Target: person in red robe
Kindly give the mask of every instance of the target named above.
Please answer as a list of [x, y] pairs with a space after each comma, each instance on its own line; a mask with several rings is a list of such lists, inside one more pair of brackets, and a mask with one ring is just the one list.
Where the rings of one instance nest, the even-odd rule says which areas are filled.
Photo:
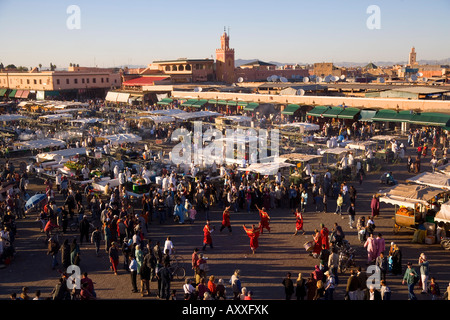
[[224, 228], [228, 228], [230, 235], [232, 231], [230, 220], [230, 210], [229, 212], [230, 206], [227, 207], [226, 207], [223, 213], [223, 217], [222, 224], [220, 230], [221, 233]]
[[379, 215], [380, 209], [380, 203], [376, 195], [373, 195], [371, 202], [372, 218], [373, 218]]
[[252, 251], [252, 252], [254, 255], [256, 250], [259, 246], [259, 244], [258, 240], [260, 233], [260, 228], [256, 228], [253, 224], [251, 230], [244, 225], [243, 224], [243, 228], [245, 232], [246, 232], [250, 239], [250, 247]]
[[214, 229], [214, 226], [211, 226], [210, 222], [211, 221], [207, 220], [206, 224], [203, 229], [204, 238], [203, 239], [203, 246], [202, 250], [204, 251], [206, 250], [206, 246], [209, 245], [212, 250], [213, 246], [211, 234], [211, 233]]
[[257, 205], [256, 207], [259, 212], [260, 218], [260, 230], [261, 234], [263, 233], [263, 229], [267, 229], [269, 232], [270, 234], [270, 217], [267, 212], [266, 213], [264, 206], [261, 210]]
[[315, 231], [315, 233], [313, 237], [314, 244], [312, 254], [315, 257], [317, 257], [320, 253], [322, 249], [322, 240], [320, 230], [319, 232], [316, 228]]
[[298, 231], [302, 230], [304, 235], [306, 233], [303, 228], [304, 222], [303, 218], [302, 213], [300, 210], [296, 209], [296, 212], [295, 210], [294, 214], [296, 218], [296, 230], [294, 234], [295, 235], [297, 235]]
[[321, 224], [320, 237], [321, 235], [321, 247], [323, 244], [328, 251], [329, 249], [329, 230], [323, 225], [325, 224]]

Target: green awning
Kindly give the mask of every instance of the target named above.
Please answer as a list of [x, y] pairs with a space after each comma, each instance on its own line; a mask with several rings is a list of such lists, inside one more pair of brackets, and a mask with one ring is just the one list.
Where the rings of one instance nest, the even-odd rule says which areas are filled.
[[219, 100], [218, 99], [217, 104], [222, 105], [227, 105], [227, 101], [225, 100]]
[[4, 96], [7, 90], [6, 88], [0, 88], [0, 96]]
[[394, 118], [396, 122], [408, 122], [412, 119], [413, 115], [410, 110], [405, 110], [407, 111], [399, 111], [395, 116], [394, 114]]
[[248, 103], [248, 105], [244, 107], [244, 111], [253, 111], [257, 108], [259, 107], [259, 103], [251, 102], [253, 103]]
[[242, 101], [238, 101], [237, 104], [239, 106], [244, 106], [244, 107], [248, 105], [248, 102]]
[[168, 105], [173, 102], [173, 99], [167, 98], [165, 98], [157, 102], [158, 105]]
[[197, 102], [199, 100], [195, 99], [190, 99], [186, 101], [181, 104], [181, 106], [186, 107], [191, 107], [192, 105], [193, 104]]
[[322, 114], [323, 117], [333, 118], [337, 118], [339, 114], [343, 111], [343, 108], [341, 107], [331, 107], [331, 108], [327, 110], [323, 113]]
[[300, 106], [296, 104], [288, 104], [281, 113], [283, 114], [292, 115], [299, 109], [300, 109]]
[[347, 107], [342, 112], [338, 114], [338, 118], [341, 119], [353, 119], [359, 114], [361, 110], [357, 108], [353, 108]]
[[196, 101], [190, 105], [192, 106], [190, 107], [194, 107], [199, 108], [205, 105], [205, 104], [209, 101], [205, 99], [201, 99], [197, 101]]
[[397, 114], [397, 111], [393, 110], [378, 110], [376, 114], [372, 119], [374, 121], [390, 122], [394, 122], [396, 121], [395, 118]]
[[322, 114], [323, 113], [329, 109], [329, 107], [327, 106], [317, 106], [313, 108], [313, 109], [306, 113], [307, 116], [311, 116], [320, 117]]
[[13, 89], [9, 94], [8, 97], [10, 98], [14, 98], [17, 91], [18, 90]]
[[450, 115], [448, 114], [436, 113], [417, 113], [419, 114], [414, 114], [409, 121], [410, 123], [420, 125], [442, 126], [450, 126]]
[[377, 111], [375, 110], [361, 110], [360, 112], [360, 116], [359, 121], [366, 122], [371, 122], [373, 121], [373, 117], [376, 115]]
[[442, 126], [442, 130], [449, 131], [450, 131], [450, 127], [448, 126]]
[[209, 102], [207, 103], [212, 104], [217, 104], [218, 100], [212, 99], [211, 99], [207, 101]]
[[227, 106], [237, 106], [237, 102], [235, 101], [230, 100], [228, 101], [227, 102]]

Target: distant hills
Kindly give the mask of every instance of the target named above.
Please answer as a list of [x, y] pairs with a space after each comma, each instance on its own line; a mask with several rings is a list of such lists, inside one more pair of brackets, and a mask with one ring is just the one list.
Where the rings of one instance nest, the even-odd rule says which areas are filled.
[[[399, 65], [405, 65], [408, 61], [396, 61], [398, 62], [390, 61], [379, 61], [357, 62], [347, 62], [333, 62], [335, 66], [342, 67], [362, 67], [366, 65], [371, 62], [378, 66], [390, 66], [398, 64]], [[450, 65], [450, 57], [445, 59], [437, 60], [420, 60], [417, 62], [421, 65], [427, 65], [425, 64], [434, 65], [438, 64], [441, 65]], [[267, 61], [261, 60], [267, 62], [278, 66], [291, 65], [299, 64], [300, 65], [312, 64], [310, 63], [294, 62], [287, 62]], [[262, 59], [235, 59], [235, 66], [238, 67], [241, 65], [252, 62], [256, 60], [260, 60]]]

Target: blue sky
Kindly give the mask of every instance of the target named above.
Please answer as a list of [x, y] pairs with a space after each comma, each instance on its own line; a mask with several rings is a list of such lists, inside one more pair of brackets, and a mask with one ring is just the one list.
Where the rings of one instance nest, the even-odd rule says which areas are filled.
[[[235, 48], [236, 58], [298, 63], [331, 62], [406, 61], [411, 47], [415, 46], [419, 59], [441, 59], [450, 57], [450, 0], [417, 1], [413, 0], [323, 0], [319, 1], [287, 0], [270, 1], [262, 0], [231, 0], [227, 1], [209, 0], [131, 0], [127, 1], [105, 0], [50, 0], [0, 0], [0, 29], [4, 38], [0, 47], [0, 62], [6, 65], [12, 63], [29, 67], [41, 63], [46, 67], [51, 62], [59, 67], [66, 67], [72, 62], [85, 66], [105, 67], [131, 64], [145, 65], [159, 59], [194, 58], [215, 58], [215, 49], [220, 46], [220, 37], [225, 26], [230, 28], [230, 47]], [[377, 5], [380, 9], [380, 29], [370, 30], [365, 24], [370, 15], [366, 11], [369, 5]], [[66, 11], [71, 4], [80, 7], [80, 29], [69, 30], [65, 22], [71, 17]]]

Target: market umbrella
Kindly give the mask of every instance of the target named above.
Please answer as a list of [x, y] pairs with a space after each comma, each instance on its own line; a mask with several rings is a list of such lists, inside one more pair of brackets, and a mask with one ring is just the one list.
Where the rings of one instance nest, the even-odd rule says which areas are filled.
[[47, 198], [47, 195], [45, 194], [37, 194], [33, 196], [26, 202], [25, 206], [25, 210], [28, 210], [34, 207], [40, 203]]

